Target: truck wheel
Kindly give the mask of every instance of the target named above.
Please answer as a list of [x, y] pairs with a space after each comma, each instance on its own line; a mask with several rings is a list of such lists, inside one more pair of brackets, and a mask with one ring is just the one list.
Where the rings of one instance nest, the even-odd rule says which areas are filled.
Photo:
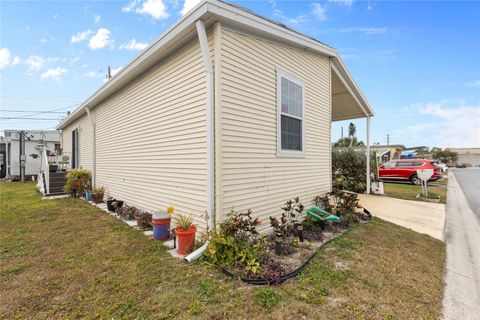
[[418, 178], [419, 177], [415, 174], [411, 176], [410, 181], [413, 183], [411, 184], [417, 185], [421, 185], [421, 180], [422, 179]]

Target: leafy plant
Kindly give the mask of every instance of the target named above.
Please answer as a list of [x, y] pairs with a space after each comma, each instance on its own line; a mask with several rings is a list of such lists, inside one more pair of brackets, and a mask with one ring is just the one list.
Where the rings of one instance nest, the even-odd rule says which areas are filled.
[[273, 284], [278, 283], [280, 282], [280, 278], [286, 271], [285, 267], [278, 261], [275, 260], [267, 256], [261, 261], [261, 266], [260, 276], [265, 279], [273, 280]]
[[75, 196], [83, 195], [85, 191], [91, 188], [91, 174], [89, 170], [80, 168], [76, 168], [69, 171], [66, 176], [67, 181], [64, 187], [64, 190], [71, 193]]
[[221, 228], [223, 232], [227, 235], [235, 236], [236, 238], [240, 238], [246, 240], [254, 241], [258, 233], [256, 227], [261, 224], [258, 218], [253, 219], [252, 215], [252, 211], [250, 209], [243, 213], [232, 210], [228, 216], [228, 218], [225, 222], [221, 224]]
[[280, 302], [281, 298], [279, 294], [274, 290], [269, 288], [257, 288], [255, 294], [255, 302], [260, 305], [266, 308], [270, 308], [276, 305]]
[[287, 211], [283, 211], [279, 221], [276, 217], [269, 216], [270, 221], [270, 225], [272, 226], [274, 232], [277, 236], [285, 238], [291, 230], [291, 226], [288, 222], [287, 215]]
[[131, 220], [135, 219], [135, 216], [138, 215], [139, 210], [136, 207], [125, 205], [122, 207], [117, 207], [115, 210], [116, 214], [118, 215], [125, 220]]
[[300, 222], [300, 218], [305, 214], [303, 212], [304, 208], [303, 204], [300, 202], [299, 197], [295, 197], [294, 199], [288, 200], [282, 208], [289, 218], [292, 225], [294, 225]]
[[262, 251], [262, 242], [258, 242], [253, 244], [245, 240], [239, 239], [232, 235], [228, 235], [222, 232], [212, 233], [209, 244], [205, 252], [205, 257], [213, 263], [224, 267], [241, 266], [248, 273], [255, 274], [259, 272], [260, 268], [260, 262], [259, 258]]
[[[332, 180], [334, 189], [345, 190], [356, 192], [364, 192], [366, 189], [366, 154], [364, 150], [356, 150], [352, 148], [332, 148]], [[372, 153], [370, 164], [372, 173], [376, 171], [374, 155]]]
[[316, 196], [314, 199], [314, 201], [317, 207], [321, 208], [328, 212], [332, 213], [334, 208], [335, 207], [331, 204], [330, 197], [327, 193], [326, 195], [322, 196]]
[[134, 212], [134, 216], [138, 226], [139, 227], [143, 229], [146, 229], [152, 227], [152, 214], [147, 212], [144, 212], [135, 208]]
[[180, 215], [180, 216], [175, 218], [177, 225], [181, 230], [185, 230], [186, 231], [190, 229], [193, 223], [193, 220], [191, 216], [184, 215]]
[[92, 192], [93, 194], [102, 195], [105, 193], [106, 189], [106, 188], [102, 186], [103, 187], [97, 187], [93, 188]]

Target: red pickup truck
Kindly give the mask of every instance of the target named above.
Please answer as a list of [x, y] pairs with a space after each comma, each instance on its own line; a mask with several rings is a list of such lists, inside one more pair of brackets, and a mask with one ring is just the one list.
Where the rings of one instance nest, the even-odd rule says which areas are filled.
[[434, 174], [428, 181], [435, 181], [443, 177], [441, 173], [441, 168], [435, 164], [438, 163], [434, 160], [412, 159], [406, 159], [404, 160], [394, 160], [387, 162], [380, 166], [379, 171], [379, 175], [381, 179], [385, 180], [408, 181], [416, 185], [420, 185], [421, 181], [418, 177], [416, 171], [418, 169], [434, 169]]

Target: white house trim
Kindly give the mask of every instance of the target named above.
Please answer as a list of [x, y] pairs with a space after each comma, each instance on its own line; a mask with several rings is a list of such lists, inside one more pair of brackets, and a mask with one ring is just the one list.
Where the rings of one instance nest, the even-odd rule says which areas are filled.
[[[306, 146], [305, 139], [305, 126], [306, 122], [305, 105], [305, 82], [298, 77], [278, 67], [276, 71], [277, 75], [277, 84], [276, 88], [277, 98], [277, 148], [276, 157], [305, 157], [305, 150]], [[286, 150], [282, 149], [281, 138], [281, 118], [282, 114], [302, 121], [302, 151]], [[301, 109], [302, 116], [300, 117], [290, 114], [283, 113], [281, 107], [281, 79], [284, 78], [302, 87], [302, 111]]]

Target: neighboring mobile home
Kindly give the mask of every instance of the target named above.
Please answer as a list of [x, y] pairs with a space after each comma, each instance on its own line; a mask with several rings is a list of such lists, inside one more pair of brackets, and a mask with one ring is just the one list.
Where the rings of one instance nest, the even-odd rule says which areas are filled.
[[25, 173], [27, 180], [37, 176], [40, 166], [40, 155], [36, 147], [41, 143], [45, 145], [46, 150], [48, 150], [49, 154], [54, 154], [60, 147], [60, 136], [58, 132], [54, 130], [5, 130], [4, 135], [0, 141], [0, 164], [1, 168], [0, 173], [0, 178], [16, 180], [20, 179], [20, 167], [21, 159], [20, 136], [23, 131], [25, 138], [25, 158]]
[[206, 228], [205, 212], [209, 213], [208, 225], [221, 222], [230, 211], [251, 209], [264, 221], [263, 228], [268, 227], [268, 216], [281, 214], [280, 207], [290, 198], [298, 195], [306, 206], [312, 204], [314, 196], [331, 191], [331, 121], [366, 117], [368, 126], [372, 110], [351, 77], [336, 50], [311, 38], [242, 8], [214, 0], [201, 2], [59, 124], [57, 129], [62, 131], [62, 150], [71, 152], [72, 166], [91, 169], [95, 186], [105, 186], [108, 194], [140, 208], [158, 210], [172, 204], [178, 213], [191, 214], [202, 231]]

